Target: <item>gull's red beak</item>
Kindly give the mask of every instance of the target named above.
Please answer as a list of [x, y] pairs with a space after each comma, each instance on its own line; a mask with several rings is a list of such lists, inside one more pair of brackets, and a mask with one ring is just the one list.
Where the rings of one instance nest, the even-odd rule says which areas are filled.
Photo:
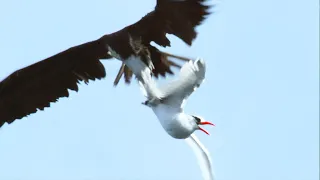
[[207, 121], [202, 122], [198, 123], [201, 125], [210, 125], [214, 126], [216, 125], [212, 123]]
[[[202, 122], [200, 122], [199, 125], [210, 125], [215, 126], [213, 123], [206, 121]], [[210, 135], [207, 131], [200, 127], [199, 126], [199, 130], [200, 130], [207, 134], [208, 135]]]

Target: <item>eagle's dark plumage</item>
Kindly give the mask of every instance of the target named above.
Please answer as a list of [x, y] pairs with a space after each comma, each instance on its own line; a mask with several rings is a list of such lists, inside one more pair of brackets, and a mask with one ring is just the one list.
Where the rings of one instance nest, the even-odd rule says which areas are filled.
[[[204, 4], [205, 0], [157, 0], [157, 4], [154, 10], [135, 23], [126, 27], [119, 31], [105, 35], [96, 40], [72, 47], [55, 55], [36, 63], [16, 71], [0, 82], [0, 128], [5, 122], [11, 123], [16, 119], [20, 119], [35, 112], [39, 109], [42, 110], [46, 107], [50, 107], [50, 102], [55, 102], [61, 97], [68, 97], [68, 89], [78, 91], [78, 82], [104, 78], [106, 75], [105, 69], [100, 60], [113, 58], [108, 52], [107, 46], [111, 47], [120, 56], [122, 61], [126, 60], [129, 56], [133, 55], [140, 56], [129, 42], [129, 38], [138, 39], [141, 46], [144, 50], [141, 56], [146, 55], [150, 58], [155, 68], [153, 71], [155, 77], [161, 76], [165, 76], [166, 73], [173, 74], [170, 68], [171, 66], [180, 67], [179, 65], [168, 59], [171, 55], [160, 51], [149, 43], [152, 41], [163, 47], [171, 46], [169, 39], [167, 39], [166, 34], [172, 34], [178, 37], [187, 44], [191, 45], [197, 34], [194, 28], [201, 23], [209, 13], [209, 6]], [[114, 83], [116, 85], [124, 73], [125, 83], [130, 83], [133, 73], [126, 65], [122, 64], [117, 77]], [[175, 57], [184, 61], [185, 59], [181, 57]]]

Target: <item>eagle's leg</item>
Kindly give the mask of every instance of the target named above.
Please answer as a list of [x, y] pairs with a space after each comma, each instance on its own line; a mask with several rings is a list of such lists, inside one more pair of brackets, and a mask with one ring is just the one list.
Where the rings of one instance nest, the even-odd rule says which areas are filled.
[[171, 57], [185, 61], [187, 61], [191, 60], [191, 58], [181, 57], [183, 56], [174, 55], [166, 52], [162, 52], [162, 51], [160, 52], [166, 56]]
[[108, 50], [108, 54], [113, 57], [117, 59], [122, 61], [122, 59], [119, 54], [114, 51], [111, 47], [107, 45]]
[[114, 81], [114, 86], [116, 86], [119, 82], [119, 81], [122, 76], [124, 72], [125, 65], [122, 61], [122, 64]]

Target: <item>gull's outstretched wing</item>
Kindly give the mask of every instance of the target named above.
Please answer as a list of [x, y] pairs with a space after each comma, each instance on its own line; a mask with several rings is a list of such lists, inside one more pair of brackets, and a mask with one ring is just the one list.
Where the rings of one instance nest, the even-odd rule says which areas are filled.
[[152, 77], [152, 71], [144, 62], [139, 59], [135, 58], [131, 58], [127, 60], [126, 60], [125, 64], [132, 70], [138, 80], [138, 82], [140, 86], [140, 88], [143, 94], [148, 100], [156, 98], [157, 100], [160, 95], [161, 97], [161, 93], [157, 87], [155, 80]]
[[160, 98], [164, 100], [164, 103], [177, 107], [179, 106], [182, 107], [183, 101], [185, 101], [201, 84], [203, 82], [205, 78], [205, 74], [206, 70], [205, 61], [201, 59], [196, 59], [198, 60], [191, 60], [183, 65], [183, 66], [180, 71], [179, 78], [169, 83], [164, 86], [159, 88], [159, 89], [161, 93]]
[[141, 89], [144, 94], [149, 100], [156, 99], [160, 100], [161, 99], [163, 103], [167, 104], [173, 107], [182, 107], [183, 102], [194, 92], [196, 88], [198, 88], [203, 81], [205, 77], [206, 66], [205, 65], [205, 61], [201, 59], [191, 60], [184, 64], [180, 71], [179, 78], [175, 80], [168, 83], [162, 87], [158, 88], [156, 82], [152, 78], [151, 71], [143, 62], [134, 60], [134, 63], [126, 63], [131, 64], [131, 69], [136, 69], [136, 73]]
[[201, 169], [202, 175], [204, 179], [205, 180], [214, 180], [214, 176], [212, 171], [210, 154], [209, 153], [208, 151], [196, 136], [195, 134], [191, 134], [190, 137], [189, 137], [185, 139], [188, 144], [192, 149], [195, 152], [198, 163]]

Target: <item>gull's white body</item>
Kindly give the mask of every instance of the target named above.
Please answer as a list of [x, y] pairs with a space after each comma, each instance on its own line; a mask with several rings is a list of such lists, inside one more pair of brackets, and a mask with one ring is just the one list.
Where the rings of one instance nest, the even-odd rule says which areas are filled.
[[153, 111], [159, 120], [160, 123], [167, 133], [174, 138], [179, 139], [183, 139], [187, 138], [190, 134], [191, 131], [192, 133], [195, 129], [194, 128], [194, 120], [188, 115], [182, 112], [183, 111], [180, 112], [173, 108], [169, 106], [163, 104], [159, 104], [152, 108]]
[[184, 103], [189, 96], [194, 92], [196, 88], [200, 86], [205, 77], [205, 62], [201, 59], [194, 61], [190, 60], [190, 61], [184, 64], [180, 71], [179, 78], [167, 84], [163, 87], [158, 88], [155, 82], [151, 77], [151, 72], [149, 68], [144, 69], [140, 77], [138, 77], [141, 88], [148, 99], [148, 105], [153, 111], [159, 120], [162, 126], [171, 137], [179, 139], [184, 139], [190, 136], [194, 131], [198, 129], [198, 126], [193, 116], [184, 113], [183, 108]]
[[151, 70], [145, 64], [137, 62], [132, 62], [136, 60], [134, 59], [125, 62], [133, 71], [138, 79], [144, 94], [148, 99], [148, 105], [153, 111], [157, 117], [160, 123], [167, 133], [174, 138], [179, 139], [185, 139], [195, 153], [205, 180], [214, 180], [211, 168], [211, 162], [209, 153], [193, 133], [197, 128], [194, 118], [190, 115], [184, 113], [183, 108], [184, 103], [190, 95], [203, 81], [205, 77], [205, 63], [202, 59], [187, 62], [181, 69], [178, 79], [167, 84], [163, 87], [158, 88], [151, 76]]

